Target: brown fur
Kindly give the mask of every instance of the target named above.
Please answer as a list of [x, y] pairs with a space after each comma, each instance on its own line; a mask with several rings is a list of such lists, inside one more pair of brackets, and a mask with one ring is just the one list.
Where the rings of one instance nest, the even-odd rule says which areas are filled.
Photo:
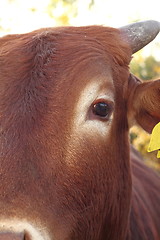
[[[133, 167], [133, 175], [132, 209], [130, 216], [131, 200], [131, 174], [129, 153], [127, 107], [132, 105], [132, 99], [128, 92], [130, 87], [128, 66], [131, 58], [131, 51], [129, 47], [122, 39], [119, 31], [115, 29], [95, 26], [77, 28], [71, 27], [39, 30], [28, 34], [8, 36], [0, 39], [0, 121], [1, 125], [0, 146], [1, 159], [0, 180], [0, 218], [14, 219], [16, 217], [21, 220], [25, 219], [29, 222], [34, 223], [39, 222], [49, 233], [52, 240], [72, 240], [123, 240], [130, 237], [135, 240], [141, 235], [141, 240], [158, 240], [160, 235], [158, 231], [158, 216], [154, 209], [152, 213], [148, 212], [149, 217], [146, 224], [150, 227], [150, 232], [154, 231], [154, 238], [145, 238], [144, 232], [146, 228], [145, 221], [143, 226], [136, 223], [140, 220], [134, 218], [134, 212], [141, 206], [137, 206], [137, 195], [142, 186], [137, 183], [136, 178], [144, 183], [152, 181], [156, 188], [158, 187], [160, 180], [151, 173], [151, 177], [146, 180], [143, 174], [137, 175], [138, 162]], [[87, 83], [97, 76], [106, 78], [110, 72], [113, 77], [113, 90], [115, 102], [114, 116], [109, 137], [105, 139], [99, 137], [95, 138], [88, 135], [83, 137], [77, 136], [74, 139], [71, 135], [72, 121], [79, 94]], [[159, 192], [155, 191], [154, 202], [159, 198]], [[68, 141], [72, 138], [73, 145], [68, 147]], [[147, 196], [141, 203], [143, 209]], [[137, 88], [137, 83], [133, 83], [134, 88]], [[151, 172], [144, 167], [145, 171], [149, 173]], [[73, 143], [78, 141], [78, 147]], [[128, 114], [132, 117], [136, 114]], [[150, 201], [150, 205], [156, 206]], [[143, 210], [141, 215], [143, 220]], [[131, 232], [129, 226], [131, 222]]]
[[132, 205], [130, 219], [130, 223], [131, 239], [142, 240], [140, 239], [149, 240], [160, 239], [160, 206], [159, 208], [160, 196], [159, 191], [160, 185], [159, 180], [160, 182], [160, 177], [151, 170], [146, 167], [140, 159], [136, 152], [132, 150], [132, 155], [131, 153], [132, 160], [133, 182], [132, 201]]

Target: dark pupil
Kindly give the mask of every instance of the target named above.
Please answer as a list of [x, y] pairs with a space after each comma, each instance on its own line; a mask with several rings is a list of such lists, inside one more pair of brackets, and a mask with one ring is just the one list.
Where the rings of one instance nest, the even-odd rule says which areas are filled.
[[93, 105], [93, 113], [102, 117], [106, 117], [107, 116], [109, 112], [109, 108], [108, 104], [107, 104], [103, 102], [100, 102]]

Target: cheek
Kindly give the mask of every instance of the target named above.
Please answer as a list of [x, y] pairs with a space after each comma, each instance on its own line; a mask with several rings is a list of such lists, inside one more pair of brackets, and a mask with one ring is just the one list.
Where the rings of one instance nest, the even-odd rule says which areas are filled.
[[111, 121], [107, 122], [98, 120], [88, 120], [82, 124], [79, 124], [79, 119], [77, 119], [77, 120], [74, 124], [74, 126], [72, 130], [72, 134], [80, 136], [81, 138], [85, 138], [86, 136], [94, 138], [98, 137], [99, 139], [103, 138], [107, 139], [108, 134], [109, 135], [111, 127]]
[[102, 158], [101, 155], [104, 156], [103, 152], [108, 152], [108, 147], [109, 139], [111, 139], [112, 120], [108, 121], [108, 122], [97, 120], [91, 120], [81, 121], [81, 114], [77, 114], [77, 115], [73, 121], [72, 124], [69, 137], [67, 141], [66, 152], [66, 163], [75, 165], [74, 164], [78, 161], [82, 159], [88, 159], [89, 162], [89, 159], [92, 154], [97, 156], [98, 158]]
[[[94, 173], [97, 169], [99, 169], [98, 165], [100, 164], [101, 165], [104, 159], [104, 157], [109, 156], [109, 142], [104, 138], [100, 138], [96, 135], [90, 134], [87, 135], [82, 133], [82, 134], [77, 135], [79, 136], [73, 134], [69, 142], [68, 143], [66, 150], [66, 155], [65, 161], [68, 166], [74, 169], [76, 169], [75, 168], [80, 170], [87, 171], [87, 169], [92, 169]], [[93, 168], [91, 167], [94, 166]]]

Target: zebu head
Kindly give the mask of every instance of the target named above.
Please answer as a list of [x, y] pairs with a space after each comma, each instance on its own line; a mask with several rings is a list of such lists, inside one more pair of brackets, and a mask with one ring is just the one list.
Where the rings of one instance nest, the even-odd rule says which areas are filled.
[[[28, 34], [8, 36], [1, 39], [0, 54], [0, 83], [1, 93], [0, 97], [1, 137], [1, 175], [0, 198], [0, 224], [2, 233], [0, 239], [12, 239], [13, 235], [20, 239], [35, 240], [40, 239], [44, 240], [83, 239], [91, 240], [104, 239], [120, 240], [125, 238], [127, 232], [131, 195], [131, 180], [128, 135], [129, 125], [135, 118], [148, 132], [160, 119], [159, 110], [159, 104], [153, 104], [153, 98], [159, 100], [159, 81], [143, 84], [137, 78], [130, 74], [128, 66], [130, 62], [132, 54], [140, 49], [155, 37], [159, 30], [158, 22], [152, 22], [153, 26], [156, 26], [150, 40], [144, 43], [142, 39], [147, 37], [148, 29], [141, 39], [140, 47], [136, 48], [140, 40], [132, 41], [138, 33], [130, 34], [133, 27], [118, 29], [97, 26], [83, 27], [70, 27], [50, 29], [42, 29]], [[139, 29], [139, 25], [134, 25], [135, 29]], [[147, 101], [150, 92], [151, 101]], [[140, 113], [144, 113], [142, 118]], [[146, 120], [144, 125], [144, 115]]]

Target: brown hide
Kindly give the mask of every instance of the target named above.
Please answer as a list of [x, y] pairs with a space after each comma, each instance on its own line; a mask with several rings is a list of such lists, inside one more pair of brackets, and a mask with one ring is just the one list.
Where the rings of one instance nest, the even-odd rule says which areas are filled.
[[[104, 27], [93, 26], [78, 28], [71, 27], [40, 30], [27, 34], [5, 37], [0, 40], [0, 121], [1, 125], [0, 146], [0, 183], [0, 228], [2, 232], [14, 231], [19, 233], [24, 232], [28, 240], [124, 240], [128, 232], [131, 197], [131, 177], [129, 151], [127, 110], [128, 84], [129, 73], [128, 68], [131, 57], [131, 50], [122, 39], [118, 30]], [[109, 106], [114, 105], [110, 119], [102, 119], [92, 113], [93, 104], [104, 95]], [[133, 213], [137, 207], [134, 203], [134, 190], [131, 215], [131, 235], [137, 226]], [[153, 224], [151, 231], [156, 229], [157, 220], [151, 216], [147, 224]], [[137, 184], [135, 179], [132, 183]], [[138, 193], [137, 186], [135, 195]], [[141, 226], [137, 234], [141, 231]], [[155, 236], [154, 240], [159, 240]]]
[[159, 207], [160, 199], [160, 192], [159, 194], [160, 186], [160, 177], [156, 174], [150, 169], [145, 166], [142, 161], [143, 161], [134, 149], [132, 149], [131, 157], [132, 161], [133, 179], [132, 203], [130, 219], [130, 223], [131, 239], [134, 240], [142, 240], [140, 239], [147, 240], [156, 240], [160, 239], [160, 205]]

